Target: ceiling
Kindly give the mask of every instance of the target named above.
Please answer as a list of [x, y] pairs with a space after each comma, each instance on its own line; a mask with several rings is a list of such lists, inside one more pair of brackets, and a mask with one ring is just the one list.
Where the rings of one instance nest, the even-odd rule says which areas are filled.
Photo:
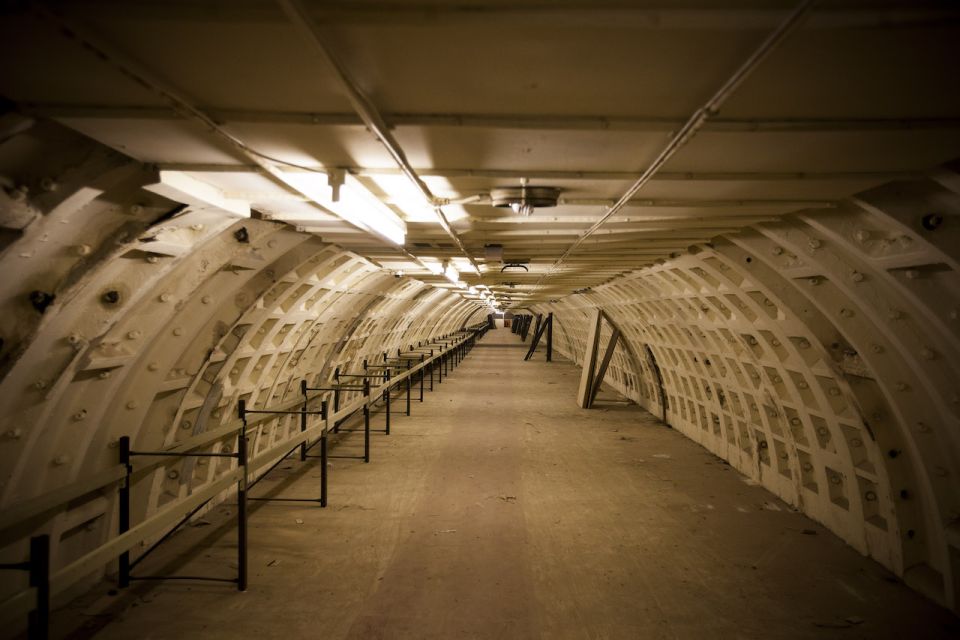
[[[251, 0], [186, 2], [98, 0], [8, 8], [0, 21], [0, 94], [24, 113], [50, 117], [143, 162], [193, 177], [230, 198], [248, 202], [257, 216], [287, 221], [393, 269], [441, 286], [453, 286], [426, 265], [455, 259], [467, 285], [486, 285], [506, 307], [558, 298], [661, 260], [720, 234], [785, 215], [835, 207], [840, 200], [872, 186], [922, 172], [960, 157], [960, 95], [956, 83], [960, 11], [952, 2], [821, 2], [808, 12], [656, 171], [605, 223], [586, 234], [648, 169], [689, 121], [790, 15], [795, 3], [768, 0], [719, 3], [554, 1], [476, 2], [428, 0], [414, 3], [361, 0], [299, 4]], [[406, 242], [399, 247], [342, 220], [275, 176], [287, 164], [347, 171], [407, 220]], [[522, 184], [561, 188], [560, 204], [525, 217], [483, 203], [491, 189]], [[423, 192], [445, 204], [446, 225], [431, 212], [410, 215], [410, 199], [424, 206]], [[502, 244], [504, 262], [486, 261], [485, 245]], [[420, 190], [402, 169], [405, 163], [425, 187]]]

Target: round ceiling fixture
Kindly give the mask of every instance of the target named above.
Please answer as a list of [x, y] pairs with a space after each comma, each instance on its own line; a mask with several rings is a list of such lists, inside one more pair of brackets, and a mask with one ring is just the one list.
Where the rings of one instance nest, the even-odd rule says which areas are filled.
[[510, 208], [517, 214], [528, 216], [537, 208], [556, 207], [561, 191], [558, 187], [529, 186], [525, 184], [519, 187], [510, 187], [493, 189], [490, 194], [492, 206], [503, 208]]

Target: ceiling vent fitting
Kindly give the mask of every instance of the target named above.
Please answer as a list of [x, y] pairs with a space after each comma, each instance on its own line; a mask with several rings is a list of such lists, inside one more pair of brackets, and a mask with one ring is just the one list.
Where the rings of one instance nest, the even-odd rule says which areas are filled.
[[509, 207], [517, 214], [528, 216], [537, 208], [544, 208], [553, 207], [557, 205], [561, 190], [553, 187], [530, 186], [524, 185], [517, 187], [498, 188], [491, 191], [491, 203], [494, 207], [505, 208]]

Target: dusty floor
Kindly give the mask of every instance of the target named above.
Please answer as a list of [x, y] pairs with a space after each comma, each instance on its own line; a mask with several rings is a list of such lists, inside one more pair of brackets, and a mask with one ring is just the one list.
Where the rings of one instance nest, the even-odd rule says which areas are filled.
[[[224, 584], [140, 583], [123, 595], [108, 595], [106, 586], [55, 615], [60, 633], [79, 638], [382, 638], [834, 638], [948, 637], [960, 631], [958, 619], [904, 587], [892, 575], [742, 477], [694, 443], [662, 425], [636, 406], [602, 400], [589, 412], [574, 406], [580, 370], [568, 362], [522, 361], [524, 346], [507, 329], [490, 332], [460, 367], [407, 416], [395, 415], [392, 436], [375, 435], [371, 464], [336, 459], [331, 470], [330, 505], [327, 509], [274, 503], [257, 505], [251, 519], [250, 590], [241, 594]], [[175, 537], [166, 552], [167, 561], [186, 548], [193, 554], [177, 571], [229, 575], [234, 571], [235, 535], [223, 504], [200, 524]], [[284, 464], [270, 487], [259, 486], [254, 495], [315, 496], [319, 473], [315, 465]], [[337, 447], [340, 454], [359, 447], [358, 437]]]

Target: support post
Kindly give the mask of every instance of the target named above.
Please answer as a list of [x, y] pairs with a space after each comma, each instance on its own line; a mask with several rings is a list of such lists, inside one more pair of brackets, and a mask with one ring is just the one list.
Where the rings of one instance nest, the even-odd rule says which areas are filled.
[[593, 403], [603, 381], [606, 372], [620, 338], [620, 332], [618, 328], [614, 327], [610, 338], [593, 381], [588, 403], [586, 408], [589, 408]]
[[425, 359], [423, 353], [420, 356], [419, 383], [419, 401], [422, 403], [424, 400], [424, 365]]

